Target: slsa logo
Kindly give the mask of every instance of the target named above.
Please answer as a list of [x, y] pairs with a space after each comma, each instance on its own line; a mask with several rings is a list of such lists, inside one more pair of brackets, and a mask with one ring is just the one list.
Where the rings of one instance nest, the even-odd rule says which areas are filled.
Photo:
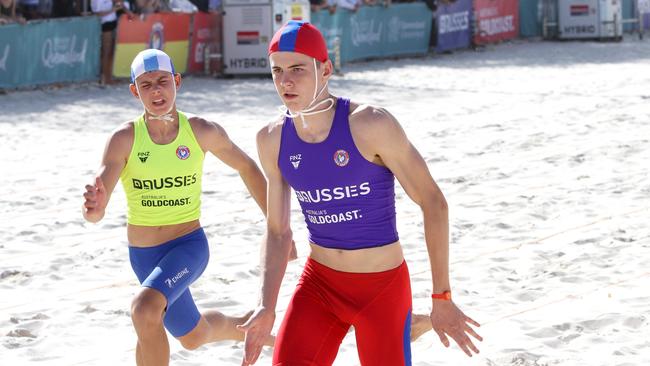
[[289, 159], [294, 168], [294, 169], [298, 169], [299, 166], [301, 161], [301, 154], [297, 154], [295, 155], [290, 155]]
[[334, 161], [337, 166], [342, 167], [346, 166], [349, 162], [350, 157], [348, 152], [344, 150], [340, 149], [335, 152], [333, 157]]
[[188, 147], [183, 145], [179, 145], [176, 151], [176, 155], [180, 160], [184, 160], [188, 159], [190, 155], [190, 151]]

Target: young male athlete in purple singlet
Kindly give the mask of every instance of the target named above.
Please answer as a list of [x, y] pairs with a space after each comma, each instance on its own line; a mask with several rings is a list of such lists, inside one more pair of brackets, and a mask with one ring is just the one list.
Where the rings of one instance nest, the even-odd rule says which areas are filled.
[[354, 326], [361, 365], [365, 366], [388, 365], [393, 366], [410, 365], [411, 292], [409, 275], [396, 229], [394, 181], [395, 176], [412, 200], [423, 209], [425, 237], [433, 279], [430, 323], [444, 345], [449, 346], [448, 336], [452, 338], [468, 356], [479, 352], [470, 338], [482, 339], [469, 325], [480, 326], [465, 314], [452, 302], [448, 263], [448, 216], [445, 198], [431, 176], [424, 160], [408, 139], [397, 120], [384, 109], [332, 96], [326, 87], [333, 70], [322, 34], [310, 23], [291, 21], [276, 33], [268, 48], [275, 87], [286, 108], [286, 115], [258, 132], [257, 141], [261, 164], [269, 181], [267, 231], [263, 244], [260, 304], [251, 317], [241, 328], [247, 332], [243, 365], [250, 365], [256, 361], [263, 343], [273, 327], [278, 293], [286, 268], [292, 237], [290, 226], [290, 193], [293, 188], [300, 203], [308, 229], [311, 252], [279, 330], [273, 357], [273, 366], [332, 365], [343, 338], [350, 327]]

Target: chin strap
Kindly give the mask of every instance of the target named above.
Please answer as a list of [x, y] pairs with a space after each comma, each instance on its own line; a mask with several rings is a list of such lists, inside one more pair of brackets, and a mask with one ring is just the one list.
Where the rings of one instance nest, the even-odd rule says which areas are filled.
[[[313, 59], [314, 68], [315, 72], [316, 83], [315, 85], [314, 96], [311, 103], [306, 108], [295, 113], [291, 113], [291, 111], [284, 105], [278, 107], [278, 108], [282, 114], [294, 119], [299, 116], [302, 122], [303, 128], [307, 128], [308, 126], [303, 116], [315, 115], [330, 110], [335, 104], [336, 100], [333, 98], [328, 98], [321, 101], [312, 106], [316, 100], [323, 92], [326, 88], [328, 83], [327, 81], [318, 93], [318, 72], [315, 59]], [[316, 109], [320, 107], [325, 104], [329, 105], [323, 109], [318, 110]]]
[[147, 119], [150, 120], [160, 120], [166, 122], [172, 122], [174, 121], [174, 117], [172, 113], [168, 113], [161, 115], [154, 115], [147, 112]]

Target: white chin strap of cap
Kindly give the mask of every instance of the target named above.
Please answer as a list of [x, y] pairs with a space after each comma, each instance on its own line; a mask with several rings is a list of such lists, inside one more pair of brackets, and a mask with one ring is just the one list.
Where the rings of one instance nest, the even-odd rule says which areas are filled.
[[[155, 115], [149, 112], [140, 97], [141, 104], [142, 103], [145, 110], [146, 115], [149, 120], [160, 120], [166, 122], [173, 122], [174, 120], [173, 114], [171, 112], [174, 107], [177, 94], [176, 93], [176, 88], [175, 77], [171, 77], [174, 83], [172, 103], [170, 103], [170, 106], [166, 112], [160, 115]], [[141, 96], [137, 80], [135, 84], [139, 95]]]
[[[316, 100], [320, 97], [324, 90], [326, 89], [328, 82], [326, 82], [319, 92], [318, 89], [318, 72], [316, 63], [316, 59], [313, 59], [314, 68], [315, 72], [315, 78], [316, 80], [314, 94], [313, 98], [310, 104], [306, 108], [299, 111], [295, 113], [291, 113], [291, 111], [284, 105], [278, 107], [282, 114], [295, 119], [295, 117], [300, 117], [303, 127], [307, 128], [308, 126], [304, 118], [306, 116], [318, 114], [327, 111], [333, 107], [335, 103], [334, 98], [328, 98], [321, 101], [312, 106]], [[329, 105], [323, 109], [317, 110], [320, 107], [325, 104]]]

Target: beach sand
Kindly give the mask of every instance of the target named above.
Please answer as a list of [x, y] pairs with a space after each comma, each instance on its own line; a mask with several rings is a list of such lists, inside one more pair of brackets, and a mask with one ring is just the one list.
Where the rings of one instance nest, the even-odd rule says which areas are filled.
[[[573, 365], [650, 365], [650, 229], [647, 221], [650, 214], [650, 42], [631, 37], [620, 43], [564, 42], [516, 42], [442, 56], [358, 63], [344, 67], [345, 75], [329, 82], [332, 93], [386, 107], [401, 123], [413, 143], [421, 152], [450, 205], [451, 273], [454, 300], [466, 314], [482, 323], [480, 355], [468, 359], [455, 345], [446, 350], [432, 332], [412, 343], [413, 365]], [[129, 265], [125, 227], [125, 198], [119, 184], [102, 222], [90, 225], [81, 218], [82, 188], [94, 178], [107, 137], [117, 125], [141, 113], [141, 104], [129, 95], [126, 84], [103, 88], [89, 84], [0, 94], [0, 164], [0, 254], [0, 365], [133, 365], [136, 338], [129, 315], [131, 298], [140, 289]], [[235, 172], [211, 156], [205, 162], [202, 222], [211, 243], [211, 261], [205, 273], [191, 288], [200, 309], [216, 308], [227, 314], [240, 315], [257, 305], [259, 279], [258, 256], [265, 221]], [[224, 125], [231, 138], [257, 161], [254, 133], [277, 114], [278, 99], [270, 79], [221, 80], [188, 76], [178, 97], [178, 107]], [[397, 187], [398, 228], [411, 273], [414, 312], [429, 312], [431, 283], [420, 209]], [[187, 352], [171, 338], [172, 365], [240, 365], [243, 343], [223, 342]], [[308, 253], [304, 221], [294, 198], [291, 222], [300, 257], [289, 264], [279, 297], [277, 328]], [[347, 334], [335, 366], [359, 365], [353, 333]], [[257, 365], [270, 365], [271, 349], [265, 349]]]

